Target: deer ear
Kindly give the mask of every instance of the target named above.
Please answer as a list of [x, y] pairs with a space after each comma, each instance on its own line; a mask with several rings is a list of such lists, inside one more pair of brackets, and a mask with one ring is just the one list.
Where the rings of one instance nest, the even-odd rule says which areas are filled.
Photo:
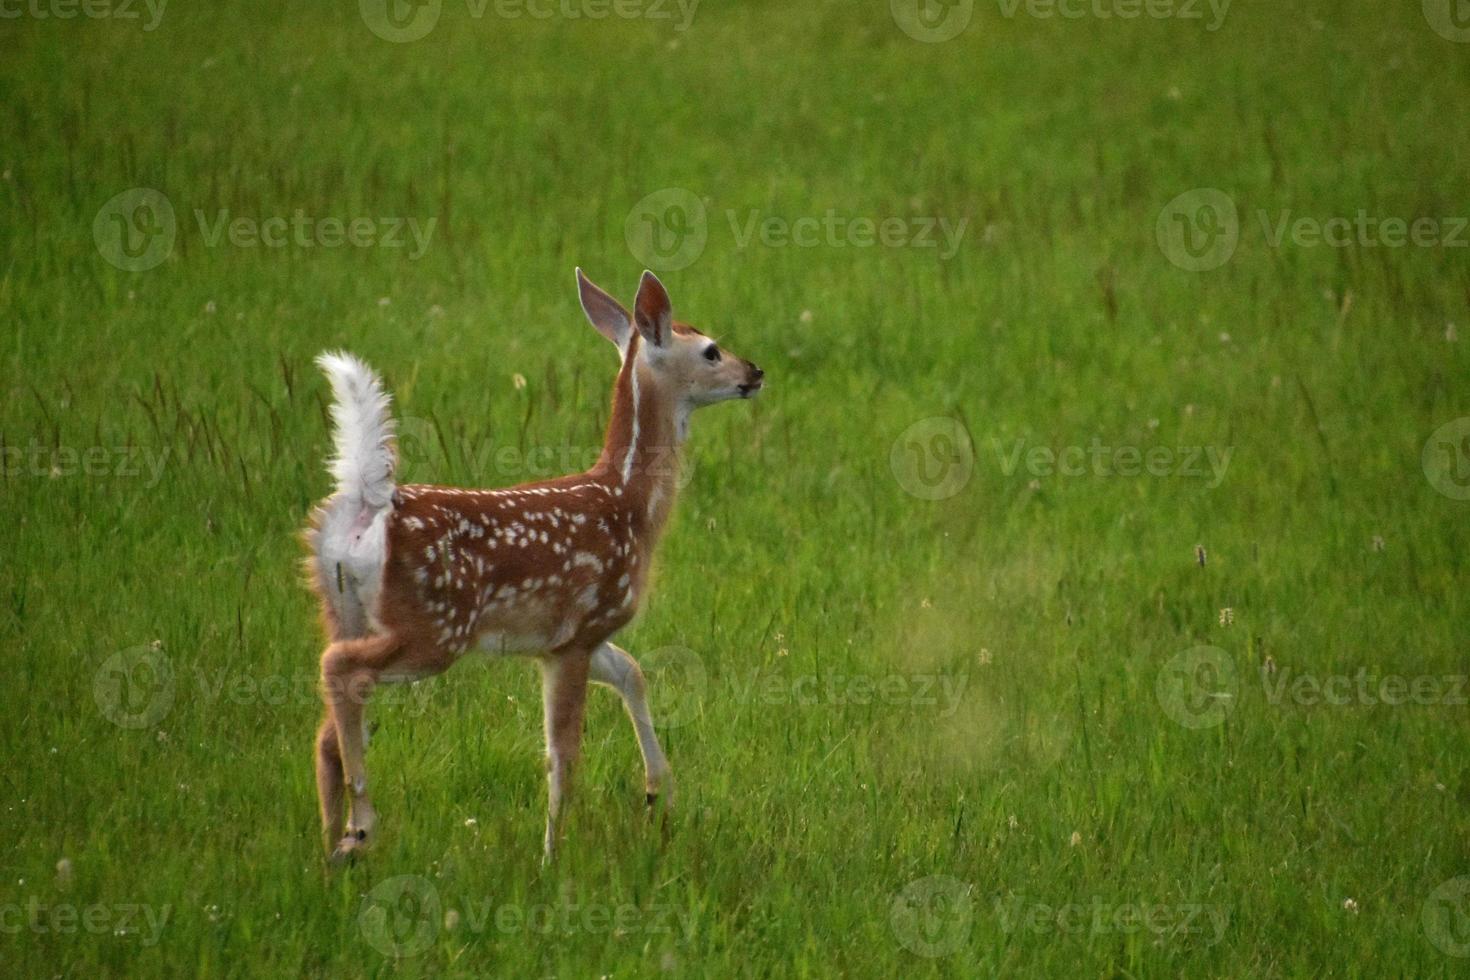
[[626, 349], [631, 335], [631, 322], [627, 310], [607, 293], [588, 279], [578, 267], [576, 273], [580, 303], [590, 323], [604, 336], [622, 350]]
[[662, 347], [668, 344], [672, 331], [672, 309], [668, 294], [661, 282], [651, 271], [644, 270], [635, 302], [634, 321], [641, 335], [652, 347]]

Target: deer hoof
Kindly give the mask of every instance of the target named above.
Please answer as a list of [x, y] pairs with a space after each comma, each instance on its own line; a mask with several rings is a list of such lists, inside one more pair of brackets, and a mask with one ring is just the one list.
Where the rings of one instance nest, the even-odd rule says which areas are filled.
[[357, 857], [368, 849], [367, 834], [365, 830], [360, 829], [350, 831], [338, 841], [329, 859], [332, 864], [339, 865], [354, 862]]

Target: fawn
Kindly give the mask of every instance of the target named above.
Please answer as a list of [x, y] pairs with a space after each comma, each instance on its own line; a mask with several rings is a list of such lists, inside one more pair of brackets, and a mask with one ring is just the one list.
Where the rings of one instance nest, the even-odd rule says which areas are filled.
[[763, 386], [763, 371], [673, 317], [668, 293], [652, 272], [643, 272], [632, 314], [576, 269], [581, 306], [592, 325], [616, 346], [621, 358], [603, 450], [587, 472], [503, 490], [395, 484], [396, 451], [389, 397], [376, 373], [350, 354], [326, 352], [317, 359], [333, 390], [335, 493], [314, 510], [306, 533], [308, 581], [319, 598], [329, 643], [320, 660], [326, 712], [316, 742], [316, 775], [324, 833], [333, 861], [349, 858], [372, 842], [376, 821], [364, 768], [364, 707], [375, 684], [418, 680], [444, 671], [467, 651], [535, 656], [541, 668], [549, 798], [543, 857], [550, 860], [580, 743], [588, 680], [615, 688], [624, 703], [640, 746], [650, 807], [672, 778], [647, 706], [645, 680], [635, 659], [609, 639], [633, 618], [645, 589], [655, 546], [672, 508], [677, 487], [676, 457], [695, 407], [755, 395]]

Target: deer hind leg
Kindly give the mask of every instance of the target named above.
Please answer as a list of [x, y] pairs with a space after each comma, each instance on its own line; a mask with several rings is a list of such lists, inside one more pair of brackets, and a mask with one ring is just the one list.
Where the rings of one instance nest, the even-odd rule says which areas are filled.
[[589, 669], [590, 653], [578, 650], [567, 650], [542, 658], [544, 720], [547, 755], [548, 789], [548, 810], [544, 842], [544, 862], [548, 863], [553, 859], [562, 814], [571, 789], [573, 770], [579, 757]]
[[[345, 833], [337, 843], [332, 855], [333, 860], [341, 860], [368, 846], [376, 823], [376, 815], [369, 798], [364, 758], [363, 716], [367, 700], [380, 675], [401, 648], [399, 640], [390, 634], [333, 642], [324, 652], [321, 663], [324, 696], [330, 725], [335, 729], [338, 750], [336, 763], [348, 794], [349, 816]], [[330, 753], [319, 753], [319, 787], [325, 826], [330, 833], [340, 819], [340, 788], [335, 794], [324, 788], [326, 777], [332, 773]], [[335, 815], [330, 811], [334, 796], [337, 801]], [[321, 768], [325, 760], [326, 772]]]
[[340, 747], [335, 725], [329, 708], [318, 729], [316, 747], [316, 775], [323, 831], [328, 846], [334, 845], [343, 835], [343, 809], [345, 801], [344, 771]]
[[611, 643], [602, 643], [594, 652], [591, 663], [591, 680], [612, 688], [620, 695], [636, 734], [645, 769], [646, 803], [653, 808], [661, 791], [667, 790], [666, 797], [672, 797], [673, 784], [671, 770], [657, 737], [647, 701], [645, 678], [636, 660], [625, 650]]

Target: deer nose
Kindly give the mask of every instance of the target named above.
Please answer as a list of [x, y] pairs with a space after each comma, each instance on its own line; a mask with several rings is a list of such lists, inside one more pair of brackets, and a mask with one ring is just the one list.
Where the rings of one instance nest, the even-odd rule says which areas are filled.
[[752, 363], [751, 368], [753, 380], [758, 382], [762, 380], [764, 376], [764, 371]]

